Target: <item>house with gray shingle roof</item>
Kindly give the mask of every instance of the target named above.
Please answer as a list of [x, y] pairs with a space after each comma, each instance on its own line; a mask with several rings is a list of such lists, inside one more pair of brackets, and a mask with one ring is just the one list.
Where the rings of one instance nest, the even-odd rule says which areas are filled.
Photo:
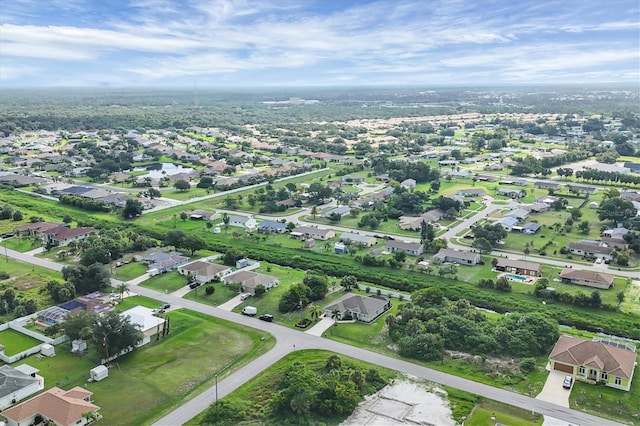
[[377, 296], [370, 296], [366, 297], [352, 294], [344, 297], [334, 304], [325, 307], [324, 311], [326, 316], [331, 317], [335, 309], [340, 313], [340, 318], [350, 317], [358, 321], [370, 323], [391, 307], [390, 301], [385, 298]]

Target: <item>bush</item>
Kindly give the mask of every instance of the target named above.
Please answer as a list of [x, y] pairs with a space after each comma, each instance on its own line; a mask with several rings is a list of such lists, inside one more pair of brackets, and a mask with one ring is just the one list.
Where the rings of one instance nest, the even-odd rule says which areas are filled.
[[215, 287], [212, 285], [208, 285], [205, 289], [205, 293], [208, 295], [210, 295], [214, 294], [215, 290]]
[[521, 359], [519, 363], [519, 367], [522, 372], [526, 374], [528, 374], [533, 371], [536, 367], [536, 362], [535, 358], [532, 358], [528, 357], [530, 358], [525, 358]]

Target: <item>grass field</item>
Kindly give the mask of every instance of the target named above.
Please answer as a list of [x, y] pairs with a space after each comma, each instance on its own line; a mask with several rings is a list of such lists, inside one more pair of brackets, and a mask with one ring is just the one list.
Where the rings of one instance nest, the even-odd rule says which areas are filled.
[[174, 271], [154, 276], [143, 282], [140, 285], [144, 287], [153, 289], [157, 291], [166, 292], [171, 293], [178, 290], [188, 284], [188, 277], [179, 274], [175, 271]]
[[9, 239], [2, 241], [1, 245], [9, 249], [21, 252], [27, 252], [42, 246], [41, 241], [36, 241], [32, 238], [26, 238], [14, 237]]
[[43, 342], [12, 329], [8, 329], [6, 330], [0, 331], [0, 341], [5, 348], [4, 352], [7, 356], [11, 356], [38, 345]]
[[477, 405], [470, 417], [463, 422], [467, 426], [493, 426], [497, 424], [516, 426], [541, 425], [544, 419], [542, 415], [526, 410], [490, 400], [485, 400]]
[[[177, 407], [212, 385], [216, 374], [223, 377], [252, 359], [264, 353], [273, 346], [274, 340], [268, 334], [187, 310], [179, 310], [170, 312], [171, 334], [162, 340], [153, 342], [123, 357], [109, 369], [109, 377], [101, 382], [87, 384], [88, 370], [96, 365], [95, 356], [90, 346], [90, 354], [81, 359], [70, 353], [70, 343], [58, 345], [56, 357], [41, 360], [31, 357], [18, 362], [26, 362], [39, 369], [47, 386], [58, 386], [68, 389], [74, 386], [85, 386], [94, 393], [91, 400], [101, 408], [100, 412], [104, 417], [105, 424], [146, 424]], [[156, 306], [161, 302], [137, 297], [126, 298], [117, 308], [125, 309], [136, 304]]]
[[113, 268], [112, 277], [119, 280], [124, 281], [129, 281], [142, 275], [148, 271], [148, 266], [140, 262], [132, 262], [118, 267]]

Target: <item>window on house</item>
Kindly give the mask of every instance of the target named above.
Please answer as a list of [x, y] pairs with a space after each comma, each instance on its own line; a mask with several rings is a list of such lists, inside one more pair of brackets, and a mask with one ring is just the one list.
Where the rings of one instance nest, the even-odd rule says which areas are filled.
[[603, 371], [601, 374], [601, 378], [602, 380], [606, 380], [608, 379], [608, 375], [607, 373]]
[[615, 380], [614, 381], [615, 385], [621, 385], [621, 383], [622, 381], [620, 377], [615, 377]]
[[585, 370], [584, 366], [580, 366], [579, 369], [579, 374], [583, 375], [585, 374]]

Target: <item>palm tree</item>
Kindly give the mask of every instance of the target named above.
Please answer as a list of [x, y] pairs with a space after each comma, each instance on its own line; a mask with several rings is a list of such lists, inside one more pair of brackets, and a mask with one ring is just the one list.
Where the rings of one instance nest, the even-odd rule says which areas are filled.
[[225, 232], [226, 234], [228, 231], [228, 230], [230, 219], [229, 215], [227, 213], [223, 213], [223, 215], [222, 219], [224, 224]]
[[311, 317], [314, 321], [318, 319], [323, 313], [323, 309], [317, 305], [313, 304], [309, 306], [309, 313]]
[[311, 214], [313, 218], [314, 219], [315, 219], [318, 213], [318, 211], [317, 206], [313, 206], [311, 210]]
[[123, 300], [124, 293], [126, 293], [128, 294], [130, 289], [128, 284], [126, 282], [122, 282], [122, 283], [118, 285], [117, 289], [120, 295], [120, 300]]
[[334, 319], [334, 323], [337, 327], [337, 323], [341, 318], [341, 313], [338, 308], [334, 308], [331, 313], [331, 318]]

